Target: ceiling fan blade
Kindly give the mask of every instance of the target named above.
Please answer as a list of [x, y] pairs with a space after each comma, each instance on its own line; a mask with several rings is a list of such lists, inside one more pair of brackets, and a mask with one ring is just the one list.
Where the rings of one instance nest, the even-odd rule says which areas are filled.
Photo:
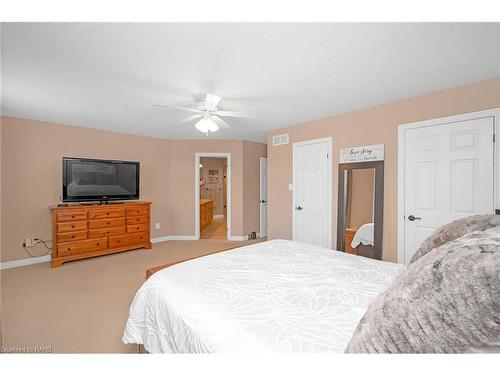
[[228, 129], [232, 127], [225, 121], [221, 118], [217, 116], [213, 115], [212, 114], [211, 119], [222, 129]]
[[254, 116], [252, 115], [239, 112], [229, 111], [217, 111], [215, 114], [219, 116], [235, 117], [244, 118], [254, 118]]
[[218, 96], [213, 94], [207, 93], [205, 99], [205, 103], [207, 107], [208, 110], [214, 111], [219, 103], [221, 99], [222, 98]]
[[176, 122], [178, 123], [183, 123], [188, 122], [194, 120], [203, 116], [202, 114], [195, 114], [197, 115], [193, 115], [179, 121]]
[[188, 111], [196, 113], [201, 113], [203, 112], [198, 109], [197, 109], [186, 107], [179, 106], [175, 105], [159, 104], [153, 104], [153, 106], [169, 108], [170, 109], [174, 109]]

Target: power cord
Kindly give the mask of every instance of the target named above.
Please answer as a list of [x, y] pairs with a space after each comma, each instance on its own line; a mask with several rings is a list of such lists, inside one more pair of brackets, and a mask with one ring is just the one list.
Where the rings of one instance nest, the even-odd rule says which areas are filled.
[[[44, 240], [36, 238], [34, 238], [35, 244], [35, 245], [41, 243], [42, 243], [47, 250], [48, 251], [41, 255], [37, 255], [37, 257], [40, 256], [44, 256], [50, 254], [52, 250], [47, 244], [47, 242], [53, 242], [50, 240]], [[31, 257], [36, 257], [30, 253], [27, 248], [25, 243], [23, 243], [23, 247], [26, 253]]]

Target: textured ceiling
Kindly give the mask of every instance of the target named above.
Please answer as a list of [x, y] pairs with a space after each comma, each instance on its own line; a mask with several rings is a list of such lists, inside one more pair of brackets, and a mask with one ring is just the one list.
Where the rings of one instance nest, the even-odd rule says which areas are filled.
[[219, 131], [209, 137], [220, 139], [245, 139], [265, 142], [265, 133], [270, 130], [485, 79], [500, 76], [500, 24], [454, 23], [422, 24], [221, 24], [61, 23], [3, 23], [2, 28], [2, 113], [6, 115], [156, 137], [193, 139], [207, 137], [195, 130], [193, 124], [175, 124], [177, 120], [190, 115], [152, 106], [156, 103], [190, 104], [208, 92], [222, 96], [221, 109], [253, 112], [254, 119], [227, 119], [233, 129]]

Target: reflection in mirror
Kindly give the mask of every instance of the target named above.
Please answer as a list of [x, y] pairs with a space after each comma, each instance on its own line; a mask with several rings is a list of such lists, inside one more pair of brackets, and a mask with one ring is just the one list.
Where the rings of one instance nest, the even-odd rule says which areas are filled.
[[378, 162], [342, 164], [339, 167], [339, 201], [337, 243], [338, 249], [350, 253], [377, 259], [381, 259], [382, 247], [382, 221], [383, 199], [383, 161]]
[[344, 251], [349, 252], [364, 253], [372, 249], [365, 249], [364, 246], [374, 246], [374, 187], [375, 171], [372, 167], [366, 169], [352, 169], [344, 171], [344, 189], [345, 193], [344, 212], [345, 233], [344, 242]]

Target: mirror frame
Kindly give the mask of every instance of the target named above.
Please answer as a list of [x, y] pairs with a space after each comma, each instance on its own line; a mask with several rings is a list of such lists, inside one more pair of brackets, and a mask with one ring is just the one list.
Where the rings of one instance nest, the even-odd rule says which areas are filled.
[[375, 169], [374, 198], [374, 232], [373, 259], [382, 260], [383, 231], [384, 185], [384, 161], [374, 161], [372, 162], [360, 162], [339, 164], [338, 174], [338, 199], [337, 222], [337, 250], [344, 252], [345, 222], [345, 217], [344, 213], [346, 208], [344, 202], [345, 171], [359, 169]]

